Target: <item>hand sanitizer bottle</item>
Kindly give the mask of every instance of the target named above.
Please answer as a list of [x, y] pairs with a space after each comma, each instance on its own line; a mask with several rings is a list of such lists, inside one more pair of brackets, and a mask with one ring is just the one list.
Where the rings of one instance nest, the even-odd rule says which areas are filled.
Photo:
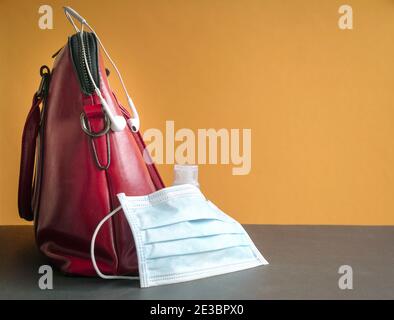
[[196, 165], [181, 165], [177, 164], [175, 165], [174, 166], [174, 180], [173, 185], [188, 184], [192, 184], [196, 186], [197, 187], [199, 187], [198, 178], [198, 166]]

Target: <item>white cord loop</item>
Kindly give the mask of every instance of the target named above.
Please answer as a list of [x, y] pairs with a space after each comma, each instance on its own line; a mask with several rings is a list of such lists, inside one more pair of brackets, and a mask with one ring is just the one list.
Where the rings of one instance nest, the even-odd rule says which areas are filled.
[[137, 276], [116, 276], [103, 274], [100, 270], [97, 264], [95, 257], [95, 244], [96, 238], [103, 224], [108, 220], [114, 215], [122, 209], [122, 207], [120, 206], [114, 210], [104, 217], [97, 226], [94, 232], [91, 242], [90, 252], [91, 258], [92, 263], [96, 272], [101, 278], [106, 279], [124, 279], [135, 280], [140, 278]]

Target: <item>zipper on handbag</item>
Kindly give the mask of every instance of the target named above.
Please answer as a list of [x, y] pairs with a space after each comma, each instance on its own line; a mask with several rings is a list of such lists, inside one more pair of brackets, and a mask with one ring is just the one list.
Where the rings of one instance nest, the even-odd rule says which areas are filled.
[[88, 73], [87, 68], [83, 54], [82, 45], [81, 40], [83, 41], [85, 50], [88, 64], [95, 82], [99, 85], [98, 68], [98, 51], [96, 38], [93, 34], [88, 32], [83, 32], [83, 40], [81, 38], [79, 33], [73, 35], [69, 40], [71, 53], [74, 64], [78, 77], [80, 83], [81, 89], [84, 93], [88, 95], [92, 95], [95, 90]]
[[[78, 37], [79, 50], [78, 51], [80, 55], [79, 57], [80, 69], [82, 73], [82, 77], [84, 85], [87, 89], [88, 92], [94, 92], [94, 87], [89, 77], [85, 60], [83, 54], [83, 49], [81, 43], [82, 40], [81, 37]], [[87, 61], [90, 69], [92, 69], [92, 67], [91, 56], [87, 39], [88, 34], [84, 32], [83, 36], [84, 46], [86, 53]]]

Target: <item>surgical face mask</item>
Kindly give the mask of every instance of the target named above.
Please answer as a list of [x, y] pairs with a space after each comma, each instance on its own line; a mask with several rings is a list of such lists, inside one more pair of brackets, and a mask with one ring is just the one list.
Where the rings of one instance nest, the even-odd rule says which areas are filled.
[[[117, 194], [122, 206], [112, 212], [100, 222], [93, 236], [91, 250], [92, 261], [98, 275], [107, 279], [134, 279], [139, 278], [141, 287], [147, 287], [188, 281], [232, 272], [263, 265], [268, 263], [255, 246], [242, 226], [236, 221], [224, 213], [212, 203], [205, 198], [200, 189], [192, 185], [186, 184], [162, 189], [147, 196], [127, 196], [123, 194]], [[101, 225], [122, 208], [128, 220], [134, 239], [138, 257], [139, 277], [115, 276], [103, 275], [98, 268], [94, 255], [94, 245], [97, 234]]]

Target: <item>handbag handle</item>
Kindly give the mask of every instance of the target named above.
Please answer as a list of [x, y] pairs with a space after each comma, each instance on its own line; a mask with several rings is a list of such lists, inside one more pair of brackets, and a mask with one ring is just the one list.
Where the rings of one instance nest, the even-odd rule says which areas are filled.
[[32, 106], [26, 120], [23, 132], [22, 139], [21, 157], [20, 168], [18, 194], [18, 208], [20, 217], [28, 221], [32, 221], [34, 219], [34, 215], [32, 206], [33, 190], [33, 181], [34, 165], [36, 149], [36, 141], [39, 129], [40, 121], [40, 109], [39, 107], [42, 101], [42, 96], [41, 98], [37, 92], [33, 98]]
[[41, 119], [40, 104], [45, 101], [49, 89], [50, 75], [50, 69], [44, 64], [40, 69], [41, 81], [37, 92], [34, 94], [31, 108], [29, 112], [23, 129], [19, 180], [18, 193], [18, 208], [20, 217], [28, 221], [32, 221], [34, 218], [33, 202], [34, 186], [33, 187], [34, 166], [36, 155], [36, 142], [40, 126]]

